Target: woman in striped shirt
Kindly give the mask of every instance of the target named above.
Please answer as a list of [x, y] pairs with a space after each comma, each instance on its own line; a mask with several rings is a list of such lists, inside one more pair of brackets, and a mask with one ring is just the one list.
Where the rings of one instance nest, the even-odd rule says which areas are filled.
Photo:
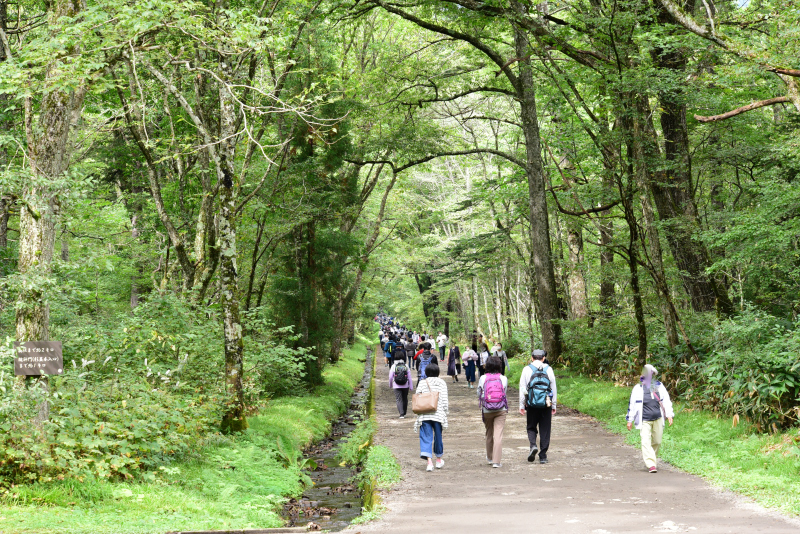
[[[433, 471], [434, 466], [439, 470], [444, 466], [443, 451], [442, 430], [448, 427], [447, 415], [449, 411], [447, 383], [439, 377], [439, 367], [434, 358], [425, 368], [426, 379], [418, 381], [416, 393], [439, 392], [437, 409], [434, 413], [417, 415], [413, 431], [419, 432], [420, 440], [420, 457], [427, 460], [427, 471]], [[433, 456], [437, 457], [435, 462], [433, 462]]]

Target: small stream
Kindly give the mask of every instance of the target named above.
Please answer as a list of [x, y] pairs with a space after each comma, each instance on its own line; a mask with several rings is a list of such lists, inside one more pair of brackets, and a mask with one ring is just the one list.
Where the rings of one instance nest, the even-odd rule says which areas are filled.
[[322, 530], [337, 531], [344, 529], [357, 517], [361, 514], [362, 504], [362, 496], [359, 488], [350, 483], [350, 479], [357, 473], [352, 466], [340, 466], [336, 456], [340, 442], [354, 430], [358, 422], [366, 415], [373, 366], [372, 351], [368, 349], [364, 374], [361, 381], [356, 387], [347, 412], [333, 424], [331, 435], [305, 451], [305, 457], [314, 460], [317, 464], [317, 470], [307, 472], [315, 485], [306, 488], [300, 499], [293, 499], [284, 506], [284, 516], [288, 522], [288, 526], [303, 526], [312, 521], [320, 526]]

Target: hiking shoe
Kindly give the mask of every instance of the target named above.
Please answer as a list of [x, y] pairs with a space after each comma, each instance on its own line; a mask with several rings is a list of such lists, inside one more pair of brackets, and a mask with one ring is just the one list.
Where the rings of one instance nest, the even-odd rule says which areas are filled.
[[544, 464], [548, 463], [548, 459], [546, 457], [542, 457], [540, 454], [540, 464]]
[[498, 463], [493, 463], [492, 466], [494, 468], [498, 468], [502, 467], [502, 464]]
[[655, 466], [653, 466], [649, 468], [649, 473], [657, 473], [657, 467]]
[[429, 472], [430, 472], [434, 470], [434, 466], [432, 462], [429, 462], [427, 465], [426, 471]]
[[527, 459], [529, 463], [530, 462], [534, 462], [535, 461], [535, 457], [538, 451], [538, 447], [534, 444], [530, 449], [530, 451]]
[[436, 461], [435, 466], [437, 469], [441, 469], [444, 465], [444, 460], [440, 458], [439, 457]]

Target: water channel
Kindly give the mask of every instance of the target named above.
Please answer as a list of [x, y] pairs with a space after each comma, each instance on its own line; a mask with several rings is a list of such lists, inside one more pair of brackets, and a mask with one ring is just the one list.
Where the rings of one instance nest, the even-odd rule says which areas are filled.
[[359, 488], [350, 482], [356, 471], [352, 466], [341, 466], [336, 457], [340, 443], [355, 429], [358, 422], [367, 415], [373, 364], [372, 351], [368, 350], [362, 379], [355, 389], [347, 412], [333, 424], [331, 435], [305, 451], [305, 457], [317, 463], [317, 469], [307, 472], [314, 484], [306, 488], [300, 499], [293, 499], [283, 507], [288, 526], [304, 526], [311, 522], [317, 524], [323, 530], [338, 531], [347, 527], [362, 512], [362, 496]]

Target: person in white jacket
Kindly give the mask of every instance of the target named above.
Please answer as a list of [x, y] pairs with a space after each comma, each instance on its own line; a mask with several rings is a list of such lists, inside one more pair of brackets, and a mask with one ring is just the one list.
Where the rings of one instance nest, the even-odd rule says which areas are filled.
[[662, 383], [653, 379], [658, 372], [656, 368], [647, 363], [643, 370], [640, 383], [633, 388], [630, 399], [626, 418], [628, 431], [634, 426], [640, 430], [642, 451], [644, 462], [650, 473], [657, 473], [657, 454], [661, 444], [666, 419], [672, 427], [674, 414], [670, 396]]

